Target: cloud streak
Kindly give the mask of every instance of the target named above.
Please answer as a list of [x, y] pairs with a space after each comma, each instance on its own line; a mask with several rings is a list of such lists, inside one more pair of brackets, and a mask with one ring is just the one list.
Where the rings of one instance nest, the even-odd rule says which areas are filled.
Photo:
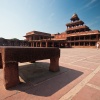
[[99, 0], [87, 0], [90, 2], [86, 2], [86, 4], [82, 6], [84, 7], [81, 7], [81, 8], [77, 10], [77, 12], [81, 12], [83, 10], [88, 10], [96, 6], [97, 6], [98, 3], [95, 3]]
[[87, 24], [89, 27], [95, 26], [99, 25], [99, 21], [98, 20], [100, 17], [100, 16], [98, 16], [94, 18], [94, 21]]
[[90, 5], [94, 4], [97, 0], [92, 0], [83, 7], [85, 8], [90, 7]]

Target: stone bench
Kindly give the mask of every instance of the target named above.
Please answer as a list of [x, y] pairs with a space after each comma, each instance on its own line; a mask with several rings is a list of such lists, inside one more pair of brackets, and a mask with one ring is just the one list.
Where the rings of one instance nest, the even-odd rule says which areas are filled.
[[37, 60], [50, 59], [50, 63], [49, 70], [54, 72], [59, 71], [59, 62], [60, 52], [59, 48], [40, 48], [24, 47], [0, 47], [0, 68], [3, 68], [4, 76], [4, 85], [7, 90], [9, 88], [15, 86], [20, 83], [19, 77], [18, 62], [35, 62]]

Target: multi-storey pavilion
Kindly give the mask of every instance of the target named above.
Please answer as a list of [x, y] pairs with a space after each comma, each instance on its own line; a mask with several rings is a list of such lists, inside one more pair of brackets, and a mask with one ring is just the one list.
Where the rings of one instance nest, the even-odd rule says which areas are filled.
[[59, 34], [53, 34], [42, 32], [36, 31], [32, 31], [25, 34], [27, 35], [23, 36], [27, 38], [26, 39], [28, 42], [29, 40], [30, 46], [35, 47], [65, 47], [66, 39], [65, 37], [66, 33], [62, 33], [62, 35], [58, 33]]
[[29, 40], [30, 46], [35, 47], [95, 47], [96, 43], [100, 40], [100, 31], [96, 30], [92, 30], [87, 26], [86, 26], [82, 20], [80, 20], [77, 14], [75, 14], [71, 17], [70, 21], [71, 19], [71, 22], [66, 24], [67, 28], [68, 29], [64, 32], [55, 34], [46, 33], [37, 31], [34, 31], [26, 33], [26, 36], [23, 36], [27, 38], [26, 39], [28, 42]]
[[95, 47], [96, 43], [99, 42], [100, 42], [100, 31], [98, 30], [92, 30], [87, 26], [86, 26], [82, 20], [80, 20], [77, 14], [75, 14], [70, 18], [71, 22], [66, 24], [67, 28], [68, 29], [64, 32], [55, 34], [45, 33], [46, 32], [32, 31], [25, 34], [27, 35], [23, 36], [27, 39], [26, 40], [10, 39], [6, 39], [0, 38], [0, 45], [3, 46], [3, 45], [10, 46], [23, 46], [40, 47]]
[[93, 30], [92, 32], [91, 28], [90, 30], [88, 26], [84, 25], [84, 22], [81, 20], [79, 18], [77, 14], [75, 14], [71, 17], [70, 21], [71, 19], [71, 22], [67, 24], [66, 23], [67, 29], [66, 31], [67, 35], [67, 42], [70, 47], [94, 47], [96, 44], [100, 39], [100, 32], [97, 30]]

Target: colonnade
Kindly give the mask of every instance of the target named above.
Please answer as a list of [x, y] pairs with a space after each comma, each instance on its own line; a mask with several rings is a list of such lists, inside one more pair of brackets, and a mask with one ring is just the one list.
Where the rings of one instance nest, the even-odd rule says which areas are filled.
[[67, 43], [66, 45], [66, 41], [61, 42], [59, 41], [49, 41], [51, 42], [45, 41], [46, 42], [42, 41], [32, 41], [31, 43], [30, 41], [31, 47], [60, 47], [58, 48], [62, 47], [66, 47]]

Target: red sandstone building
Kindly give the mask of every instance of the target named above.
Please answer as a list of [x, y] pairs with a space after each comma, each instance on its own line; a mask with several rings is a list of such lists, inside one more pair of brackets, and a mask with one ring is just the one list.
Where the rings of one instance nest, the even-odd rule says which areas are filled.
[[70, 21], [71, 19], [71, 22], [66, 24], [67, 28], [68, 29], [64, 32], [55, 34], [46, 33], [37, 31], [34, 31], [26, 33], [26, 36], [23, 36], [27, 38], [26, 39], [28, 42], [29, 40], [30, 46], [35, 47], [95, 47], [96, 43], [99, 41], [100, 41], [100, 31], [96, 30], [92, 30], [87, 26], [83, 24], [85, 23], [81, 20], [79, 18], [77, 14], [75, 14], [71, 17]]
[[100, 31], [96, 30], [92, 30], [87, 26], [83, 24], [85, 23], [81, 20], [79, 18], [77, 15], [78, 14], [74, 14], [70, 20], [71, 20], [71, 22], [67, 24], [66, 23], [67, 29], [66, 34], [67, 32], [67, 41], [68, 45], [70, 45], [72, 47], [94, 47], [96, 44], [100, 39]]
[[8, 39], [0, 38], [0, 46], [29, 46], [29, 42], [25, 40], [12, 39]]
[[65, 44], [67, 44], [66, 37], [67, 34], [65, 33], [60, 34], [58, 33], [59, 34], [54, 34], [46, 33], [37, 31], [34, 31], [26, 33], [26, 36], [23, 37], [26, 37], [26, 40], [29, 41], [31, 47], [65, 47]]
[[45, 33], [46, 32], [32, 31], [25, 34], [27, 35], [23, 36], [27, 39], [26, 40], [10, 39], [8, 39], [0, 38], [0, 46], [23, 46], [40, 47], [65, 47], [63, 48], [68, 47], [95, 47], [96, 43], [99, 42], [100, 42], [100, 31], [98, 30], [92, 30], [87, 26], [86, 26], [82, 20], [80, 20], [77, 14], [75, 14], [70, 18], [71, 22], [66, 24], [67, 28], [68, 29], [64, 32], [55, 34]]

